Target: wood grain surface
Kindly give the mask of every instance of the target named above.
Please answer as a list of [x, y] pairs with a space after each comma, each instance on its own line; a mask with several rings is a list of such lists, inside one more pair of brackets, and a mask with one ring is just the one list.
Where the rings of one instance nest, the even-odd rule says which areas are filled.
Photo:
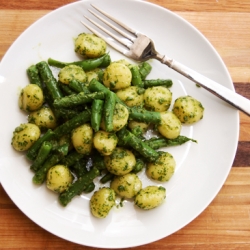
[[[133, 248], [150, 250], [157, 249], [185, 250], [202, 249], [238, 250], [250, 249], [250, 131], [250, 117], [240, 113], [240, 133], [237, 152], [231, 171], [224, 185], [214, 200], [194, 221], [170, 236], [147, 245]], [[151, 2], [173, 11], [184, 18], [196, 27], [205, 35], [221, 56], [229, 70], [237, 92], [250, 99], [250, 0], [148, 0]], [[0, 184], [0, 249], [65, 249], [74, 250], [81, 249], [85, 250], [98, 249], [78, 245], [56, 237], [38, 226], [23, 214], [10, 199]], [[75, 1], [69, 0], [28, 0], [24, 1], [10, 0], [0, 0], [0, 60], [14, 41], [28, 26], [38, 19], [56, 8]]]

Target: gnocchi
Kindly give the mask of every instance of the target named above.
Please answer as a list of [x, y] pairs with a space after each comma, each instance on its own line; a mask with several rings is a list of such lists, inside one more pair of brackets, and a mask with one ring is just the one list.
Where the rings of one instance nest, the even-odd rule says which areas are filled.
[[98, 218], [106, 218], [112, 208], [115, 204], [115, 193], [113, 189], [107, 187], [103, 187], [97, 191], [96, 190], [90, 200], [90, 207], [92, 215]]
[[149, 186], [142, 189], [141, 189], [135, 198], [135, 205], [140, 208], [146, 210], [152, 209], [157, 207], [163, 203], [166, 197], [166, 190], [164, 187], [160, 186]]
[[108, 88], [114, 91], [115, 91], [129, 87], [131, 85], [132, 75], [130, 70], [125, 64], [117, 62], [113, 62], [105, 69], [103, 77], [103, 84]]
[[134, 154], [129, 150], [124, 148], [118, 147], [116, 147], [112, 154], [104, 157], [104, 162], [107, 169], [107, 170], [115, 175], [124, 175], [132, 171], [136, 163], [136, 160]]
[[155, 111], [161, 112], [166, 111], [169, 109], [172, 99], [172, 95], [171, 91], [167, 88], [162, 86], [157, 86], [153, 87], [146, 89], [144, 95], [144, 99], [145, 107], [150, 110]]
[[52, 108], [46, 107], [45, 106], [36, 111], [31, 112], [28, 117], [28, 122], [31, 123], [35, 124], [42, 130], [50, 129], [54, 129], [57, 125], [57, 122], [55, 117], [51, 109]]
[[202, 104], [197, 100], [194, 98], [190, 96], [184, 96], [177, 98], [174, 103], [173, 109], [173, 113], [177, 116], [182, 123], [187, 124], [192, 124], [197, 122], [203, 118], [204, 108]]
[[43, 105], [44, 99], [43, 91], [42, 90], [38, 85], [34, 84], [28, 84], [28, 85], [24, 87], [21, 91], [20, 96], [19, 94], [19, 99], [18, 103], [21, 110], [23, 110], [27, 112], [29, 112], [37, 110]]
[[20, 151], [25, 151], [29, 149], [39, 138], [41, 134], [41, 132], [38, 126], [34, 124], [28, 123], [24, 124], [19, 125], [21, 126], [16, 127], [13, 133], [12, 141], [11, 143], [15, 150]]
[[138, 176], [135, 174], [133, 173], [129, 173], [122, 176], [116, 176], [111, 182], [110, 187], [120, 196], [126, 198], [132, 198], [140, 191], [142, 187], [142, 183]]
[[93, 143], [95, 148], [103, 155], [109, 155], [112, 153], [116, 146], [118, 142], [118, 139], [115, 133], [111, 133], [104, 131], [99, 130], [94, 134]]
[[58, 77], [60, 82], [65, 84], [69, 84], [71, 80], [77, 80], [81, 82], [85, 82], [87, 79], [86, 73], [84, 71], [80, 66], [74, 65], [67, 65], [59, 71]]
[[47, 174], [46, 183], [47, 188], [57, 193], [61, 193], [67, 189], [72, 182], [73, 180], [73, 176], [70, 171], [69, 168], [64, 165], [54, 165], [56, 166], [51, 167], [48, 172]]
[[102, 39], [93, 34], [83, 33], [82, 33], [78, 35], [78, 36], [75, 40], [75, 52], [83, 56], [85, 56], [88, 58], [96, 58], [101, 56], [105, 54], [107, 45], [106, 46], [106, 42]]
[[174, 139], [178, 137], [180, 135], [182, 126], [180, 121], [174, 113], [170, 111], [165, 111], [167, 112], [161, 112], [160, 117], [161, 115], [161, 121], [157, 128], [160, 134], [167, 138], [168, 139]]
[[160, 156], [159, 157], [155, 162], [151, 162], [147, 164], [147, 166], [146, 173], [149, 178], [162, 182], [164, 182], [170, 180], [170, 179], [174, 173], [176, 165], [176, 163], [173, 156], [170, 153], [166, 152], [160, 152]]
[[72, 135], [71, 140], [72, 138], [72, 143], [74, 147], [77, 152], [82, 154], [89, 155], [91, 152], [93, 144], [93, 130], [90, 124], [83, 124], [72, 131]]

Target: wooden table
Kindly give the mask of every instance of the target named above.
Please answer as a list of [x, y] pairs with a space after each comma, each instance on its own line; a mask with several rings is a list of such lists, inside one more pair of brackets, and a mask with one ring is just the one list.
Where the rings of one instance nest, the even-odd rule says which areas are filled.
[[[240, 113], [240, 134], [237, 153], [230, 173], [222, 189], [205, 211], [188, 225], [172, 235], [156, 242], [143, 246], [133, 249], [169, 249], [173, 250], [182, 249], [221, 249], [250, 249], [250, 128], [250, 118]], [[210, 41], [222, 57], [231, 75], [237, 92], [250, 98], [250, 0], [244, 0], [150, 0], [148, 1], [167, 8], [183, 17], [199, 29]], [[0, 185], [0, 249], [75, 249], [90, 249], [92, 248], [77, 245], [59, 238], [42, 229], [26, 217], [13, 203]], [[0, 0], [0, 60], [11, 44], [29, 25], [49, 12], [63, 5], [75, 1], [71, 0], [27, 0], [23, 1], [11, 0]]]

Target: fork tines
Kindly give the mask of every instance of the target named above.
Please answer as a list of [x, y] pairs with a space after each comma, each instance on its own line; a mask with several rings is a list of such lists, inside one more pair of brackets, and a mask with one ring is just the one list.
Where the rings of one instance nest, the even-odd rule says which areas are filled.
[[[129, 49], [130, 49], [137, 36], [139, 33], [121, 22], [104, 11], [93, 5], [91, 6], [94, 8], [106, 17], [113, 21], [115, 23], [123, 28], [126, 32], [114, 25], [109, 21], [96, 13], [89, 9], [89, 12], [95, 16], [98, 19], [117, 32], [123, 36], [123, 38], [117, 35], [101, 25], [97, 22], [90, 18], [86, 16], [84, 17], [97, 27], [104, 32], [113, 38], [117, 41], [125, 46]], [[96, 29], [92, 27], [86, 23], [82, 21], [80, 22], [92, 32], [106, 41], [106, 43], [113, 47], [113, 48], [126, 55], [128, 51], [126, 50], [120, 45], [113, 40], [104, 35]]]

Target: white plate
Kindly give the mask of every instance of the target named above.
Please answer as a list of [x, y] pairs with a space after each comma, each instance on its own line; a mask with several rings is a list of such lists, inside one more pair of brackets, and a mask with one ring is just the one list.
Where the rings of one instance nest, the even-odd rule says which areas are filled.
[[[168, 191], [166, 201], [162, 206], [150, 211], [142, 211], [135, 208], [132, 202], [125, 202], [123, 208], [114, 208], [106, 219], [96, 219], [90, 215], [89, 206], [89, 195], [82, 195], [74, 199], [66, 208], [62, 208], [57, 201], [57, 196], [46, 189], [44, 185], [38, 187], [32, 184], [32, 173], [29, 169], [29, 163], [22, 154], [14, 151], [10, 144], [12, 133], [15, 127], [26, 120], [26, 115], [18, 109], [17, 101], [19, 90], [28, 83], [26, 69], [31, 65], [50, 57], [64, 61], [70, 61], [80, 59], [74, 54], [73, 38], [82, 32], [89, 32], [79, 23], [91, 1], [80, 1], [55, 10], [33, 24], [15, 41], [2, 60], [0, 67], [0, 97], [1, 135], [0, 158], [0, 175], [2, 185], [15, 204], [32, 220], [46, 230], [69, 241], [89, 246], [105, 248], [120, 248], [136, 246], [149, 243], [170, 235], [188, 224], [206, 208], [216, 195], [222, 186], [230, 170], [237, 147], [239, 124], [238, 112], [205, 90], [157, 62], [152, 60], [153, 70], [148, 78], [172, 78], [174, 82], [172, 89], [174, 98], [184, 94], [188, 94], [200, 100], [205, 108], [205, 115], [203, 120], [193, 126], [183, 126], [182, 134], [197, 139], [199, 144], [189, 143], [182, 146], [168, 149], [175, 157], [177, 164], [176, 172], [170, 181], [164, 185]], [[106, 10], [136, 29], [149, 35], [155, 42], [157, 50], [161, 53], [170, 56], [231, 89], [233, 85], [228, 72], [220, 57], [203, 35], [187, 22], [175, 14], [163, 8], [146, 2], [131, 0], [92, 0]], [[148, 180], [144, 174], [140, 174], [144, 186], [151, 184], [159, 184]], [[110, 49], [113, 61], [122, 56]]]

